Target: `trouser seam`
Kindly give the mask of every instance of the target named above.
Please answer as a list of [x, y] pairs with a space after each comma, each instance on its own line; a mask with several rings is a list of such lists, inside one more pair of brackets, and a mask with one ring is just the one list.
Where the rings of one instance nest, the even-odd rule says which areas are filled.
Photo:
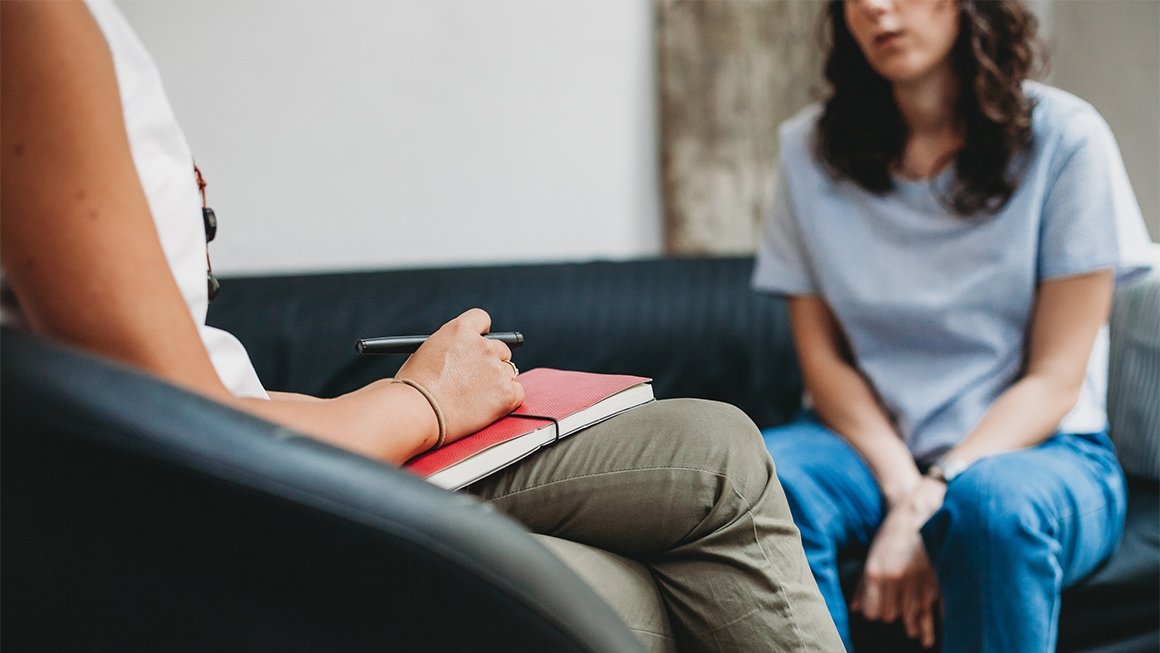
[[[992, 556], [992, 549], [994, 545], [994, 538], [988, 536], [984, 538], [985, 544], [982, 548], [982, 560], [983, 588], [987, 588], [980, 592], [980, 601], [982, 608], [983, 619], [980, 628], [987, 627], [990, 631], [995, 620], [992, 614], [992, 603], [989, 588], [994, 587], [991, 582]], [[986, 524], [983, 509], [985, 504], [989, 513], [994, 513], [998, 497], [992, 496], [986, 501], [973, 501], [976, 513], [974, 524]], [[991, 641], [989, 632], [982, 632], [982, 642]]]
[[639, 633], [664, 639], [666, 640], [675, 641], [675, 637], [671, 635], [644, 629], [629, 626], [629, 630], [633, 632]]

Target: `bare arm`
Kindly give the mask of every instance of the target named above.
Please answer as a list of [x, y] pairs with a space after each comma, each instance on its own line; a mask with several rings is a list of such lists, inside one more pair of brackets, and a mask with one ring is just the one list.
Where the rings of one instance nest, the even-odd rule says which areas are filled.
[[[924, 482], [905, 444], [882, 409], [872, 388], [854, 366], [847, 342], [828, 305], [818, 296], [799, 296], [790, 299], [791, 322], [806, 387], [813, 397], [815, 409], [826, 424], [846, 439], [869, 465], [887, 502], [888, 512], [872, 543], [861, 581], [850, 603], [850, 610], [862, 612], [867, 619], [892, 622], [901, 617], [908, 635], [930, 647], [934, 637], [934, 607], [939, 596], [933, 570], [923, 551], [918, 529], [929, 515], [916, 496], [930, 481]], [[940, 495], [934, 502], [934, 509], [942, 499]]]
[[1113, 279], [1111, 270], [1101, 270], [1087, 274], [1042, 282], [1039, 287], [1030, 332], [1026, 366], [1023, 375], [995, 401], [971, 433], [947, 453], [948, 457], [970, 461], [992, 454], [1035, 445], [1049, 437], [1057, 428], [1060, 421], [1075, 404], [1082, 389], [1088, 362], [1097, 333], [1109, 317], [1113, 292]]
[[[174, 384], [370, 456], [399, 463], [432, 446], [438, 431], [433, 411], [419, 392], [405, 385], [377, 382], [342, 397], [315, 401], [269, 401], [234, 398], [220, 381], [167, 264], [129, 149], [113, 64], [106, 43], [87, 8], [80, 2], [0, 2], [0, 167], [0, 224], [3, 234], [0, 251], [8, 278], [33, 331], [140, 368]], [[506, 346], [479, 337], [491, 324], [485, 312], [473, 309], [444, 326], [399, 372], [425, 385], [438, 399], [446, 415], [448, 441], [481, 427], [520, 403], [523, 392], [503, 360], [511, 355]]]
[[831, 311], [823, 299], [817, 296], [795, 296], [789, 302], [792, 330], [806, 388], [813, 398], [815, 409], [827, 426], [844, 437], [858, 452], [872, 470], [889, 504], [893, 505], [905, 497], [920, 480], [919, 472], [906, 446], [881, 408], [870, 385], [854, 366], [844, 337]]
[[[1107, 319], [1112, 297], [1112, 275], [1108, 270], [1041, 283], [1032, 320], [1025, 374], [996, 400], [972, 432], [946, 455], [970, 461], [991, 454], [1034, 445], [1049, 436], [1079, 396], [1096, 332]], [[870, 618], [891, 621], [901, 616], [907, 632], [928, 646], [934, 642], [933, 611], [938, 596], [933, 573], [917, 532], [943, 502], [947, 488], [942, 482], [924, 478], [888, 513], [871, 547], [861, 584], [851, 606]]]

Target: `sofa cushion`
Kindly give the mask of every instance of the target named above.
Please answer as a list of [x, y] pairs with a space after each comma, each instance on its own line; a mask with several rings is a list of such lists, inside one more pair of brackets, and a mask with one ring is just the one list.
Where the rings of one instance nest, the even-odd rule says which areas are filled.
[[[355, 337], [428, 331], [469, 306], [480, 305], [492, 312], [495, 328], [524, 330], [529, 343], [515, 353], [521, 369], [542, 365], [656, 376], [658, 395], [718, 398], [739, 405], [763, 426], [785, 422], [798, 411], [801, 388], [783, 300], [749, 290], [750, 258], [694, 259], [507, 266], [228, 279], [210, 309], [210, 322], [237, 334], [250, 351], [263, 381], [273, 388], [333, 395], [394, 372], [402, 357], [356, 357], [352, 351]], [[1160, 575], [1160, 499], [1156, 484], [1137, 477], [1132, 480], [1127, 531], [1121, 550], [1091, 578], [1065, 593], [1062, 605], [1060, 650], [1108, 653], [1160, 650], [1160, 592], [1156, 591]], [[1155, 468], [1157, 456], [1133, 448], [1149, 431], [1155, 447], [1156, 410], [1156, 345], [1142, 346], [1140, 336], [1155, 335], [1157, 319], [1140, 315], [1142, 305], [1156, 306], [1154, 291], [1139, 285], [1119, 290], [1112, 322], [1113, 364], [1109, 405], [1113, 431], [1128, 469]], [[853, 633], [860, 652], [910, 650], [868, 624]], [[1128, 350], [1151, 351], [1153, 391], [1140, 388], [1149, 380], [1124, 381], [1148, 372], [1133, 371], [1137, 354], [1122, 354]], [[856, 583], [858, 568], [842, 568], [845, 580]], [[1133, 428], [1130, 424], [1152, 424], [1152, 430]]]
[[1160, 481], [1160, 272], [1153, 271], [1149, 276], [1116, 292], [1111, 319], [1111, 348], [1109, 366], [1108, 406], [1111, 437], [1117, 448], [1122, 464], [1127, 474]]

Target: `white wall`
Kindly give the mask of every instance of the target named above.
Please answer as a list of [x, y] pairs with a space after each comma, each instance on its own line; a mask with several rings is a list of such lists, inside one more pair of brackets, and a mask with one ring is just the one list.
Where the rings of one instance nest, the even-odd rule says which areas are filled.
[[210, 251], [216, 271], [236, 274], [488, 262], [628, 257], [658, 253], [661, 248], [651, 10], [646, 0], [394, 0], [389, 2], [215, 1], [144, 2], [124, 0], [120, 6], [158, 62], [172, 102], [209, 184], [208, 194], [221, 225]]
[[1108, 122], [1115, 135], [1153, 240], [1160, 242], [1160, 0], [1073, 0], [1050, 3], [1049, 26], [1052, 68], [1048, 81], [1090, 101]]
[[[494, 262], [631, 257], [661, 252], [652, 8], [648, 0], [382, 0], [376, 1], [118, 0], [158, 62], [177, 113], [210, 184], [209, 198], [221, 221], [220, 237], [210, 246], [216, 270], [229, 274]], [[1051, 37], [1055, 65], [1049, 81], [1086, 97], [1104, 114], [1118, 138], [1154, 239], [1160, 239], [1160, 3], [1156, 0], [1034, 0]]]

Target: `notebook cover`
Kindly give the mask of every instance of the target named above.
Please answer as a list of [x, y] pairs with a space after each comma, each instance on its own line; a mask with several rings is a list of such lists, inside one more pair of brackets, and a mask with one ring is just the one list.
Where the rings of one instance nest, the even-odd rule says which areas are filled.
[[[652, 380], [644, 377], [537, 368], [520, 374], [519, 380], [525, 391], [525, 401], [512, 413], [551, 417], [558, 420], [589, 407], [622, 391]], [[522, 418], [504, 417], [479, 431], [440, 448], [417, 456], [406, 463], [405, 468], [424, 477], [432, 475], [493, 446], [533, 432], [547, 425], [551, 422]]]

